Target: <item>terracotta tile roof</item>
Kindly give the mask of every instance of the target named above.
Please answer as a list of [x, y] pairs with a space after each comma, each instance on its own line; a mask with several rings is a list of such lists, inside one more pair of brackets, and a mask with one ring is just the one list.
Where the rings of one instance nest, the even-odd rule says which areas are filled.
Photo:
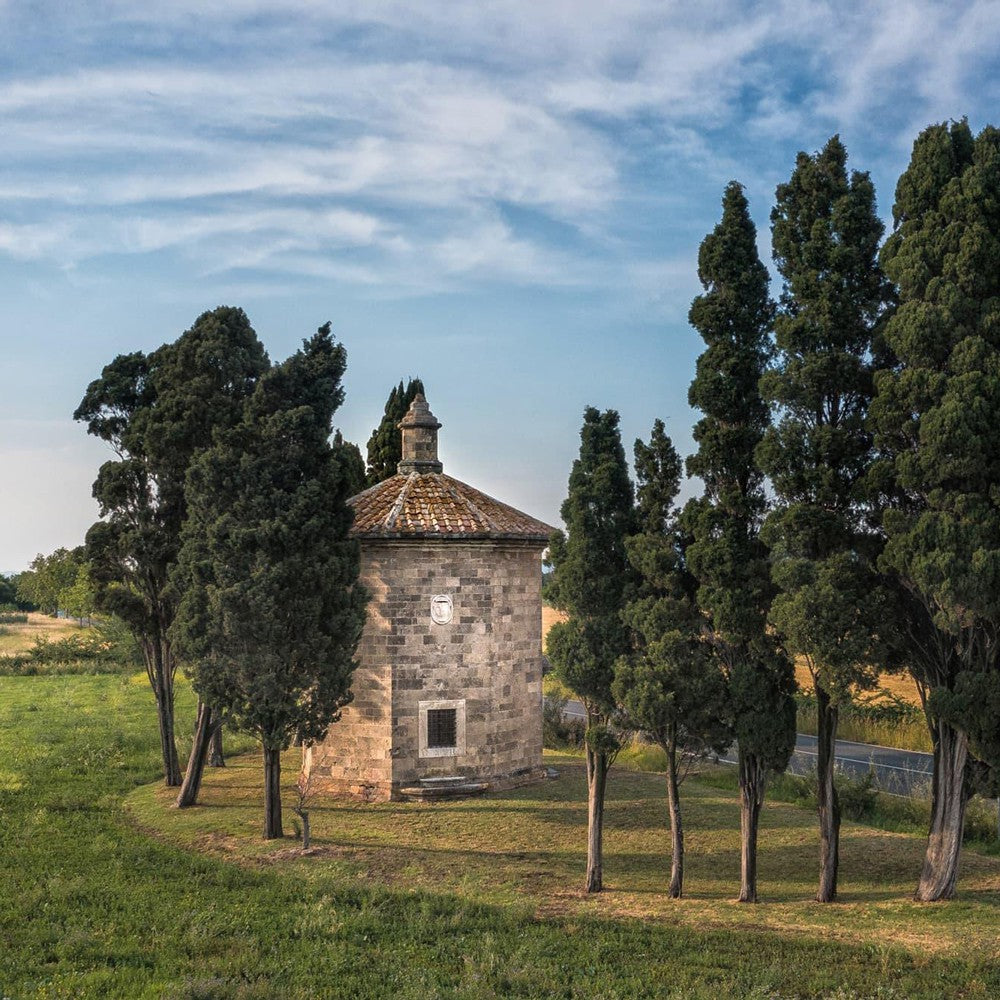
[[348, 501], [355, 513], [353, 534], [360, 537], [405, 538], [512, 539], [546, 542], [554, 528], [442, 473], [414, 473], [398, 474], [358, 494]]

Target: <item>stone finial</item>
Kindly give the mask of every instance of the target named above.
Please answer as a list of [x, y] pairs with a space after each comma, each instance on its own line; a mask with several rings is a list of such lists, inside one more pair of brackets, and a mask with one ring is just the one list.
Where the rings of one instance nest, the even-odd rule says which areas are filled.
[[398, 465], [398, 474], [421, 473], [441, 473], [443, 466], [438, 459], [437, 444], [437, 432], [442, 425], [431, 412], [423, 393], [418, 393], [413, 400], [407, 413], [398, 425], [402, 433], [402, 459]]

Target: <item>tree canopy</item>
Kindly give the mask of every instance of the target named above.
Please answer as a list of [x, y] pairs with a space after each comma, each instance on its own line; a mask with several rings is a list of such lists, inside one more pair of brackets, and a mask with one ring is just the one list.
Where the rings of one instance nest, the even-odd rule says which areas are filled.
[[732, 740], [724, 678], [704, 633], [704, 619], [695, 601], [696, 585], [684, 562], [684, 536], [679, 527], [675, 505], [683, 466], [660, 420], [655, 421], [648, 445], [637, 439], [634, 446], [639, 531], [626, 539], [627, 554], [638, 576], [636, 594], [623, 610], [623, 619], [632, 632], [632, 647], [616, 664], [612, 693], [633, 727], [642, 731], [665, 751], [667, 762], [667, 787], [672, 839], [670, 895], [675, 898], [682, 896], [684, 846], [679, 795], [680, 755], [725, 750]]
[[266, 790], [265, 837], [281, 836], [280, 753], [296, 737], [306, 743], [321, 740], [349, 698], [354, 654], [364, 621], [367, 594], [359, 582], [359, 545], [347, 536], [354, 516], [346, 503], [353, 485], [340, 449], [330, 442], [332, 416], [342, 401], [346, 351], [333, 341], [328, 323], [291, 358], [265, 373], [247, 401], [241, 419], [196, 460], [189, 473], [187, 494], [189, 509], [176, 576], [182, 599], [170, 636], [192, 664], [192, 684], [207, 703], [225, 710], [230, 723], [257, 736], [264, 749]]
[[[996, 433], [1000, 422], [1000, 131], [988, 126], [975, 138], [964, 121], [928, 127], [915, 141], [909, 166], [897, 184], [893, 231], [881, 253], [884, 268], [898, 288], [899, 303], [884, 332], [888, 357], [876, 376], [877, 395], [871, 410], [881, 460], [874, 477], [885, 503], [883, 522], [887, 540], [880, 566], [903, 587], [908, 614], [897, 622], [906, 660], [926, 698], [935, 752], [931, 832], [917, 896], [925, 901], [950, 897], [955, 891], [969, 778], [1000, 763], [996, 706], [1000, 698], [1000, 679], [995, 652], [1000, 636], [1000, 444]], [[973, 769], [967, 760], [970, 749], [982, 766]]]
[[401, 432], [398, 426], [418, 393], [424, 393], [423, 382], [418, 378], [409, 378], [405, 385], [402, 380], [392, 388], [385, 405], [383, 418], [371, 434], [367, 446], [367, 485], [372, 486], [395, 475], [402, 456]]
[[132, 631], [141, 646], [158, 708], [165, 779], [168, 785], [180, 785], [181, 777], [173, 730], [173, 678], [177, 663], [167, 635], [177, 604], [168, 586], [168, 575], [179, 551], [181, 527], [186, 517], [185, 477], [192, 458], [212, 442], [213, 432], [233, 421], [257, 378], [268, 367], [268, 357], [241, 309], [221, 307], [200, 317], [178, 340], [147, 355], [137, 352], [116, 357], [89, 386], [73, 417], [87, 424], [88, 432], [107, 442], [118, 457], [101, 465], [93, 490], [103, 517], [87, 532], [86, 551], [99, 609], [117, 615]]
[[839, 706], [855, 687], [873, 687], [878, 675], [877, 628], [881, 616], [874, 537], [865, 529], [865, 483], [872, 457], [872, 440], [865, 421], [873, 391], [872, 366], [874, 336], [889, 300], [889, 288], [876, 259], [883, 228], [876, 212], [874, 189], [867, 173], [847, 172], [847, 152], [836, 135], [816, 154], [799, 153], [789, 181], [779, 186], [772, 216], [773, 253], [783, 284], [775, 325], [777, 361], [761, 378], [761, 391], [780, 416], [758, 447], [758, 461], [771, 480], [777, 500], [764, 528], [778, 588], [770, 616], [791, 653], [806, 658], [816, 691], [819, 723], [818, 762], [821, 845], [820, 902], [836, 898], [840, 815], [834, 779], [834, 752]]
[[703, 496], [686, 504], [682, 524], [690, 539], [686, 551], [687, 563], [698, 584], [697, 600], [712, 636], [714, 652], [726, 677], [733, 731], [738, 743], [743, 849], [740, 901], [753, 902], [757, 899], [756, 862], [757, 827], [769, 770], [784, 770], [795, 743], [794, 674], [792, 664], [767, 631], [767, 615], [772, 594], [767, 551], [758, 534], [766, 509], [763, 475], [755, 462], [755, 451], [769, 424], [769, 413], [757, 386], [771, 353], [770, 334], [775, 309], [768, 293], [768, 276], [756, 250], [756, 232], [741, 185], [732, 181], [724, 191], [722, 220], [702, 243], [699, 253], [699, 276], [705, 292], [693, 301], [689, 319], [706, 342], [689, 393], [689, 402], [704, 413], [693, 433], [699, 450], [687, 460], [688, 475], [700, 475], [705, 485]]
[[606, 775], [619, 747], [617, 735], [607, 724], [616, 709], [612, 686], [616, 661], [629, 649], [629, 633], [621, 614], [633, 591], [635, 575], [627, 557], [626, 538], [635, 531], [634, 494], [621, 441], [618, 412], [586, 407], [581, 435], [581, 447], [570, 473], [567, 497], [560, 510], [568, 532], [555, 531], [550, 539], [549, 558], [554, 569], [546, 586], [546, 597], [569, 618], [553, 626], [548, 635], [548, 654], [559, 677], [583, 700], [587, 713], [586, 748], [589, 797], [587, 891], [602, 890], [601, 842]]

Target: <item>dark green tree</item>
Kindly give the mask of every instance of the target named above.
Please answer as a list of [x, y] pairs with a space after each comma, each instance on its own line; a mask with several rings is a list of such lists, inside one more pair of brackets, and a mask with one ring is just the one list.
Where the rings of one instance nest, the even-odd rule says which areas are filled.
[[548, 656], [558, 677], [583, 700], [587, 716], [585, 747], [588, 787], [588, 847], [586, 892], [602, 890], [602, 843], [604, 800], [608, 771], [620, 748], [619, 735], [610, 724], [615, 714], [615, 700], [611, 689], [616, 661], [629, 650], [629, 632], [621, 615], [633, 592], [635, 574], [627, 558], [625, 539], [635, 532], [634, 494], [620, 437], [618, 413], [588, 407], [584, 414], [579, 458], [574, 461], [561, 514], [568, 532], [553, 532], [548, 554], [553, 570], [546, 587], [546, 597], [555, 607], [566, 612], [569, 619], [552, 627], [547, 638]]
[[903, 658], [916, 680], [925, 705], [934, 748], [931, 820], [927, 850], [915, 898], [926, 901], [950, 898], [955, 893], [967, 800], [981, 778], [1000, 762], [1000, 666], [996, 655], [1000, 644], [1000, 380], [1000, 130], [987, 126], [975, 139], [965, 121], [928, 127], [915, 141], [909, 166], [897, 183], [893, 232], [882, 249], [882, 265], [897, 287], [899, 303], [885, 330], [889, 358], [877, 373], [872, 418], [880, 460], [875, 477], [886, 505], [883, 520], [887, 541], [880, 565], [902, 588], [907, 613], [898, 619]]
[[401, 441], [401, 433], [398, 426], [418, 393], [424, 393], [423, 382], [418, 378], [410, 378], [404, 386], [402, 379], [397, 387], [393, 387], [387, 400], [382, 420], [372, 433], [367, 444], [368, 467], [367, 474], [367, 485], [372, 486], [397, 474], [397, 465], [402, 458]]
[[867, 173], [847, 171], [847, 152], [836, 135], [815, 156], [800, 152], [789, 181], [778, 186], [772, 221], [773, 254], [784, 284], [776, 322], [777, 365], [762, 377], [761, 392], [780, 416], [758, 449], [758, 462], [773, 484], [777, 502], [765, 525], [764, 538], [771, 548], [774, 580], [779, 589], [770, 616], [790, 652], [807, 662], [816, 694], [818, 718], [818, 811], [820, 834], [819, 902], [834, 901], [837, 891], [840, 813], [834, 779], [835, 745], [839, 709], [854, 689], [874, 686], [879, 676], [875, 632], [880, 619], [874, 541], [865, 519], [865, 478], [872, 460], [872, 440], [865, 421], [873, 392], [872, 343], [889, 301], [889, 287], [876, 259], [884, 227], [876, 214], [874, 189]]
[[4, 574], [0, 574], [0, 607], [11, 606], [19, 607], [19, 601], [17, 591], [18, 574], [9, 576]]
[[87, 423], [88, 431], [108, 443], [118, 457], [102, 465], [93, 489], [103, 518], [87, 532], [86, 549], [99, 610], [116, 615], [129, 627], [141, 647], [157, 706], [165, 783], [174, 786], [182, 783], [174, 733], [174, 682], [177, 660], [167, 633], [176, 609], [176, 597], [168, 586], [168, 576], [179, 549], [181, 527], [187, 514], [183, 486], [192, 457], [210, 444], [215, 430], [232, 423], [242, 409], [242, 402], [269, 361], [243, 310], [224, 306], [204, 314], [178, 340], [147, 355], [140, 352], [117, 356], [90, 385], [73, 418]]
[[772, 352], [770, 337], [775, 309], [768, 292], [768, 273], [757, 255], [755, 230], [741, 185], [732, 181], [724, 191], [722, 222], [704, 240], [699, 251], [699, 276], [705, 291], [693, 301], [689, 319], [706, 343], [689, 391], [689, 403], [704, 414], [693, 429], [698, 451], [687, 460], [687, 472], [704, 480], [704, 494], [686, 505], [682, 523], [690, 539], [686, 552], [688, 566], [698, 582], [697, 601], [706, 617], [706, 628], [727, 684], [733, 731], [737, 741], [741, 813], [741, 902], [757, 902], [757, 845], [759, 820], [769, 773], [785, 769], [795, 742], [794, 670], [791, 662], [767, 632], [767, 616], [772, 594], [767, 550], [758, 533], [767, 508], [763, 476], [755, 462], [755, 451], [769, 424], [769, 412], [757, 388]]
[[357, 445], [345, 440], [339, 428], [334, 435], [333, 446], [337, 452], [349, 485], [349, 497], [363, 491], [366, 485], [366, 477], [365, 462]]
[[633, 649], [618, 661], [611, 691], [632, 725], [663, 749], [667, 759], [667, 793], [672, 843], [669, 894], [674, 899], [682, 896], [684, 844], [679, 788], [685, 754], [689, 760], [710, 750], [722, 753], [731, 743], [725, 681], [704, 633], [704, 619], [695, 601], [696, 583], [684, 564], [684, 538], [679, 528], [675, 504], [683, 466], [660, 420], [655, 421], [648, 446], [638, 439], [634, 448], [637, 485], [639, 532], [626, 539], [626, 550], [639, 579], [636, 597], [624, 608], [624, 620], [632, 631]]
[[354, 515], [346, 503], [352, 484], [336, 447], [330, 442], [332, 417], [342, 400], [346, 351], [333, 341], [328, 323], [289, 360], [265, 373], [246, 404], [241, 421], [216, 436], [216, 443], [196, 459], [188, 475], [188, 516], [176, 574], [182, 599], [170, 634], [191, 666], [192, 682], [204, 702], [225, 711], [228, 723], [257, 736], [263, 747], [265, 786], [265, 838], [283, 836], [280, 791], [280, 754], [296, 738], [306, 743], [322, 739], [349, 699], [355, 652], [364, 622], [367, 593], [359, 583], [359, 545], [348, 535]]

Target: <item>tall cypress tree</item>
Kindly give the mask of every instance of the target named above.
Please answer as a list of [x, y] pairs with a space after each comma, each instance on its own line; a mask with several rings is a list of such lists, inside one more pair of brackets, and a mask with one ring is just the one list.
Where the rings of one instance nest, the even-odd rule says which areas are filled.
[[334, 434], [333, 445], [336, 452], [337, 452], [349, 484], [349, 497], [361, 492], [365, 488], [366, 480], [365, 462], [357, 445], [344, 439], [342, 432], [338, 429]]
[[634, 648], [617, 662], [612, 691], [632, 726], [641, 730], [664, 750], [667, 762], [667, 793], [672, 843], [669, 894], [673, 899], [682, 896], [684, 844], [679, 788], [682, 754], [698, 754], [710, 750], [722, 753], [731, 742], [725, 681], [703, 632], [703, 617], [695, 601], [696, 584], [684, 561], [684, 542], [675, 507], [682, 465], [660, 419], [654, 425], [648, 446], [638, 439], [634, 448], [637, 483], [639, 532], [625, 540], [628, 556], [639, 577], [637, 596], [625, 607], [624, 620], [632, 631]]
[[635, 575], [628, 561], [625, 541], [635, 528], [634, 496], [620, 436], [618, 413], [588, 407], [584, 414], [579, 458], [574, 462], [569, 479], [568, 495], [560, 510], [568, 532], [554, 531], [548, 553], [553, 569], [545, 594], [554, 606], [566, 612], [569, 619], [552, 627], [547, 638], [548, 655], [558, 676], [582, 699], [587, 715], [585, 746], [588, 784], [588, 847], [586, 892], [602, 890], [602, 830], [607, 773], [620, 747], [617, 735], [609, 724], [616, 710], [612, 687], [616, 660], [629, 650], [629, 633], [621, 615], [632, 593]]
[[333, 342], [328, 323], [284, 364], [272, 368], [259, 382], [237, 426], [217, 436], [214, 446], [201, 454], [189, 472], [187, 493], [189, 510], [177, 572], [183, 597], [170, 635], [192, 664], [193, 686], [207, 703], [225, 710], [229, 723], [257, 736], [263, 747], [265, 786], [265, 838], [281, 837], [280, 754], [297, 737], [307, 743], [321, 739], [350, 697], [353, 658], [364, 621], [367, 594], [358, 581], [360, 559], [358, 542], [347, 536], [354, 516], [346, 503], [352, 484], [340, 451], [330, 442], [332, 416], [344, 397], [341, 382], [346, 362], [344, 347]]
[[767, 632], [767, 616], [772, 592], [767, 551], [758, 534], [767, 507], [762, 476], [755, 462], [755, 451], [769, 424], [769, 412], [757, 386], [771, 353], [770, 334], [775, 309], [768, 292], [768, 276], [756, 250], [756, 232], [741, 185], [731, 181], [724, 194], [722, 220], [704, 240], [699, 251], [699, 277], [706, 292], [693, 301], [689, 320], [706, 342], [689, 393], [689, 402], [704, 414], [693, 429], [698, 451], [687, 460], [687, 474], [700, 476], [705, 484], [704, 495], [685, 506], [683, 523], [692, 540], [687, 549], [688, 564], [698, 582], [697, 601], [707, 616], [714, 648], [727, 682], [734, 733], [737, 739], [741, 809], [741, 902], [757, 902], [757, 833], [768, 773], [785, 769], [795, 742], [794, 673], [792, 663]]
[[410, 378], [404, 386], [402, 379], [397, 387], [393, 387], [385, 405], [383, 418], [377, 427], [372, 432], [367, 445], [368, 466], [367, 477], [367, 485], [372, 486], [397, 474], [397, 467], [402, 455], [401, 432], [397, 426], [408, 411], [411, 403], [418, 393], [424, 393], [423, 382], [418, 378]]
[[165, 783], [180, 786], [181, 777], [174, 733], [174, 679], [177, 661], [167, 634], [176, 610], [176, 598], [169, 586], [169, 574], [180, 546], [180, 530], [186, 516], [185, 477], [193, 457], [210, 444], [215, 429], [231, 425], [242, 411], [243, 402], [269, 361], [243, 310], [221, 306], [200, 316], [178, 340], [148, 355], [139, 352], [117, 356], [89, 386], [73, 418], [87, 423], [88, 432], [109, 443], [118, 457], [102, 465], [93, 489], [103, 518], [87, 532], [86, 551], [99, 609], [119, 616], [133, 632], [142, 650], [157, 706]]
[[915, 140], [910, 164], [897, 183], [893, 231], [882, 252], [883, 267], [898, 287], [899, 304], [885, 329], [890, 358], [876, 376], [877, 394], [871, 410], [881, 460], [877, 478], [888, 506], [883, 521], [888, 541], [880, 565], [900, 583], [908, 612], [899, 621], [904, 656], [924, 699], [934, 747], [931, 821], [926, 856], [915, 897], [927, 901], [949, 898], [955, 893], [966, 802], [974, 787], [973, 778], [988, 776], [988, 765], [1000, 765], [1000, 672], [996, 651], [1000, 642], [1000, 416], [1000, 130], [987, 126], [975, 139], [966, 121], [929, 127]]
[[818, 716], [818, 809], [820, 836], [819, 902], [834, 901], [837, 891], [840, 814], [834, 779], [835, 745], [839, 709], [854, 689], [874, 686], [878, 676], [875, 635], [880, 619], [874, 543], [864, 518], [865, 478], [872, 460], [872, 440], [865, 423], [872, 394], [872, 342], [888, 301], [888, 285], [876, 261], [883, 227], [876, 213], [874, 189], [867, 173], [847, 172], [847, 152], [836, 135], [815, 156], [800, 152], [788, 183], [779, 185], [772, 215], [773, 254], [784, 283], [776, 322], [777, 364], [761, 381], [762, 393], [781, 415], [778, 423], [768, 431], [757, 453], [762, 468], [770, 477], [778, 500], [763, 533], [772, 550], [773, 578], [780, 591], [773, 604], [771, 618], [791, 652], [806, 659], [814, 685]]

